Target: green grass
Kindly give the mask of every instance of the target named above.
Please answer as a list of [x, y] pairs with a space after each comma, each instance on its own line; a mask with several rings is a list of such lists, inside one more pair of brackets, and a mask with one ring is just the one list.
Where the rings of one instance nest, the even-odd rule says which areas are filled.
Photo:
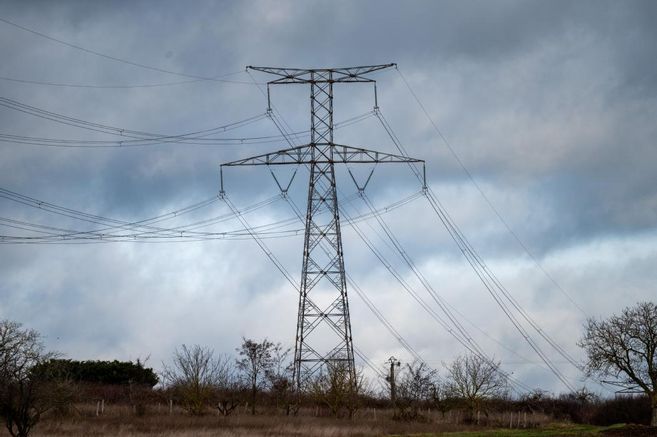
[[434, 434], [420, 434], [416, 437], [430, 437], [434, 436], [447, 437], [553, 437], [580, 436], [584, 437], [597, 436], [604, 430], [616, 428], [623, 428], [623, 424], [606, 427], [601, 427], [589, 425], [552, 425], [541, 428], [527, 429], [501, 429], [481, 431], [473, 431], [453, 432]]

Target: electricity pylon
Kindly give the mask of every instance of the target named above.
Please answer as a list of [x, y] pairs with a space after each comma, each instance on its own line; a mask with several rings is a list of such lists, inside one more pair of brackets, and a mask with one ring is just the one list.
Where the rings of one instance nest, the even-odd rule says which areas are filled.
[[[249, 69], [279, 76], [267, 84], [268, 98], [268, 111], [271, 111], [270, 85], [285, 84], [310, 84], [311, 119], [310, 143], [222, 164], [221, 192], [223, 193], [223, 166], [263, 166], [301, 164], [308, 166], [310, 171], [299, 301], [294, 360], [294, 385], [297, 390], [301, 389], [305, 379], [313, 375], [323, 366], [338, 366], [349, 375], [352, 384], [356, 382], [352, 337], [340, 225], [339, 205], [336, 190], [335, 164], [362, 163], [425, 163], [421, 160], [370, 150], [335, 144], [333, 138], [333, 86], [338, 83], [376, 83], [365, 74], [395, 66], [394, 64], [342, 68], [300, 69], [295, 68], [247, 67]], [[323, 220], [319, 213], [325, 213], [328, 218]]]

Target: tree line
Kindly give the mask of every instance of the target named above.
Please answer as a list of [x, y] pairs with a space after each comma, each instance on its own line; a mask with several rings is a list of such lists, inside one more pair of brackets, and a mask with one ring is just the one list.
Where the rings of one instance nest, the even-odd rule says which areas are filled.
[[32, 369], [32, 375], [37, 378], [64, 379], [77, 382], [104, 384], [133, 384], [153, 387], [158, 383], [159, 378], [152, 368], [148, 368], [138, 359], [135, 363], [115, 360], [111, 361], [90, 360], [86, 361], [80, 361], [68, 359], [54, 358], [38, 364]]
[[423, 420], [422, 411], [431, 408], [444, 414], [453, 409], [464, 411], [467, 420], [474, 421], [491, 410], [501, 408], [540, 411], [559, 417], [567, 415], [574, 421], [593, 420], [596, 411], [608, 408], [605, 417], [634, 418], [641, 410], [650, 415], [650, 423], [657, 427], [657, 306], [652, 303], [640, 303], [606, 319], [588, 319], [584, 327], [584, 333], [578, 343], [586, 353], [584, 368], [587, 374], [644, 394], [643, 398], [623, 398], [602, 401], [586, 390], [556, 397], [539, 390], [514, 398], [510, 396], [508, 378], [499, 368], [501, 363], [476, 355], [463, 355], [444, 365], [442, 373], [421, 362], [400, 363], [392, 357], [386, 365], [385, 391], [378, 391], [360, 370], [355, 373], [340, 365], [327, 365], [321, 371], [302, 380], [300, 391], [293, 386], [290, 349], [266, 339], [258, 341], [244, 337], [234, 356], [215, 354], [211, 348], [199, 345], [182, 345], [176, 348], [159, 375], [141, 362], [99, 361], [75, 361], [46, 350], [40, 334], [13, 321], [0, 320], [0, 417], [12, 436], [26, 437], [45, 413], [63, 410], [74, 401], [80, 384], [120, 385], [129, 387], [130, 401], [143, 412], [145, 395], [155, 393], [173, 400], [191, 415], [201, 415], [212, 409], [228, 416], [240, 405], [249, 405], [251, 414], [256, 414], [259, 403], [264, 402], [288, 414], [296, 414], [303, 405], [321, 407], [336, 417], [351, 417], [363, 405], [388, 407], [397, 420]]

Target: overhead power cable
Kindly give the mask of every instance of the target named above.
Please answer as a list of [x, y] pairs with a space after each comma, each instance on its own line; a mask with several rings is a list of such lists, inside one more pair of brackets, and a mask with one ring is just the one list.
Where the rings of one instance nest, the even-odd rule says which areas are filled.
[[59, 123], [88, 130], [119, 136], [130, 139], [145, 140], [152, 140], [165, 141], [169, 139], [174, 140], [190, 139], [195, 140], [196, 136], [231, 130], [264, 118], [267, 114], [259, 114], [234, 122], [224, 125], [177, 135], [165, 135], [129, 129], [88, 121], [46, 110], [29, 105], [10, 99], [4, 97], [0, 97], [0, 106]]
[[[234, 231], [211, 231], [198, 232], [198, 230], [236, 218], [232, 213], [219, 215], [174, 227], [153, 226], [156, 224], [176, 218], [213, 204], [218, 200], [216, 196], [189, 206], [146, 219], [131, 222], [104, 217], [79, 211], [27, 196], [8, 190], [0, 188], [0, 197], [27, 206], [49, 213], [103, 226], [81, 230], [76, 230], [3, 217], [0, 221], [0, 226], [30, 231], [31, 235], [0, 235], [0, 243], [9, 244], [36, 244], [67, 243], [76, 244], [83, 240], [91, 243], [93, 239], [98, 242], [160, 242], [156, 239], [167, 241], [199, 241], [205, 239], [244, 239], [246, 233]], [[252, 227], [263, 239], [282, 238], [299, 235], [304, 229], [286, 229], [297, 221], [296, 216]], [[383, 207], [377, 213], [384, 214], [401, 207], [421, 197], [422, 193], [418, 192]], [[281, 198], [277, 195], [240, 209], [243, 214], [250, 213], [272, 204]], [[355, 217], [355, 222], [366, 220], [372, 215], [366, 213]], [[347, 203], [357, 196], [353, 195], [345, 199]]]
[[[373, 243], [356, 224], [352, 223], [350, 216], [344, 209], [340, 209], [341, 215], [348, 223], [370, 250], [402, 287], [420, 306], [436, 322], [449, 334], [468, 351], [474, 355], [479, 356], [487, 362], [494, 363], [492, 359], [488, 357], [467, 332], [466, 330], [452, 327], [449, 321], [444, 320], [413, 288], [374, 245]], [[514, 378], [509, 373], [500, 370], [509, 380], [511, 384], [518, 387], [522, 391], [529, 391], [530, 388]]]
[[[59, 123], [83, 129], [121, 137], [121, 140], [93, 140], [50, 138], [33, 137], [0, 133], [0, 141], [50, 147], [81, 148], [118, 148], [147, 146], [170, 143], [180, 143], [207, 146], [267, 143], [282, 140], [282, 135], [250, 137], [225, 138], [219, 137], [209, 137], [214, 134], [230, 131], [259, 121], [268, 116], [266, 113], [260, 114], [227, 124], [206, 129], [174, 135], [167, 135], [128, 129], [84, 120], [35, 107], [8, 98], [0, 97], [0, 106]], [[368, 111], [335, 124], [337, 129], [358, 123], [374, 115], [373, 111]], [[294, 132], [295, 135], [306, 135], [309, 131]]]
[[237, 73], [230, 73], [225, 75], [214, 77], [209, 77], [190, 74], [153, 66], [113, 56], [56, 38], [54, 37], [24, 26], [11, 21], [5, 18], [0, 17], [1, 22], [48, 40], [80, 51], [113, 61], [157, 72], [200, 80], [218, 82], [225, 82], [250, 83], [248, 82], [241, 82], [224, 79], [221, 77], [228, 77]]
[[[454, 231], [455, 241], [457, 244], [461, 243], [476, 265], [480, 267], [483, 273], [489, 280], [490, 284], [497, 288], [518, 312], [546, 342], [552, 346], [557, 352], [578, 370], [582, 370], [580, 364], [566, 351], [544, 331], [540, 327], [520, 305], [517, 301], [485, 263], [481, 257], [467, 239], [438, 199], [430, 186], [427, 190], [427, 197], [436, 213], [440, 211], [445, 220], [444, 225], [450, 228]], [[379, 110], [377, 113], [377, 117], [393, 142], [400, 152], [405, 155], [407, 152], [383, 115]], [[421, 177], [418, 169], [411, 162], [409, 166], [417, 178]]]
[[361, 197], [388, 238], [392, 243], [393, 247], [426, 290], [431, 297], [455, 328], [472, 344], [475, 349], [479, 351], [478, 346], [473, 343], [473, 339], [457, 319], [452, 313], [443, 299], [435, 290], [426, 278], [420, 271], [413, 260], [404, 249], [401, 244], [387, 224], [380, 215], [376, 214], [376, 209], [371, 202], [364, 191]]
[[[383, 223], [386, 236], [393, 240], [392, 251], [398, 251], [405, 262], [410, 263], [409, 267], [414, 273], [447, 318], [447, 321], [443, 320], [420, 296], [414, 297], [424, 310], [430, 313], [439, 324], [471, 353], [494, 365], [494, 360], [488, 356], [481, 347], [453, 313], [457, 311], [435, 291], [410, 259], [408, 254], [400, 245], [398, 240], [387, 225]], [[402, 285], [408, 292], [411, 286], [395, 272], [390, 263], [373, 245], [372, 241], [365, 237], [366, 243], [384, 265]], [[475, 324], [471, 323], [476, 329], [482, 332], [489, 338], [523, 360], [528, 361], [527, 359], [488, 334]], [[501, 373], [505, 375], [511, 383], [526, 392], [530, 391], [529, 387], [512, 377], [511, 374], [500, 369]], [[343, 210], [343, 216], [348, 217]], [[417, 295], [416, 290], [412, 294]], [[380, 216], [378, 221], [383, 220]], [[372, 214], [376, 218], [377, 214]], [[463, 315], [459, 313], [464, 319]]]
[[589, 317], [586, 312], [543, 266], [536, 256], [530, 251], [526, 244], [522, 241], [518, 235], [511, 227], [485, 193], [472, 174], [467, 168], [443, 133], [439, 128], [418, 96], [410, 85], [406, 78], [397, 66], [396, 70], [410, 93], [420, 108], [435, 131], [447, 147], [449, 151], [490, 208], [511, 235], [539, 269], [566, 298], [587, 318]]
[[[427, 193], [427, 198], [444, 225], [486, 288], [513, 323], [537, 354], [544, 357], [544, 362], [557, 374], [562, 374], [551, 364], [549, 359], [531, 337], [527, 334], [503, 301], [501, 301], [497, 290], [501, 292], [540, 335], [559, 353], [578, 369], [580, 368], [577, 362], [539, 327], [519, 305], [488, 268], [440, 203], [429, 186]], [[382, 114], [378, 111], [377, 115], [383, 126], [402, 155], [407, 153], [405, 149]], [[417, 167], [411, 165], [411, 169], [417, 178], [422, 178]]]
[[[247, 119], [221, 126], [193, 133], [174, 135], [165, 135], [129, 140], [92, 140], [47, 138], [33, 137], [0, 133], [0, 141], [14, 143], [48, 147], [69, 148], [124, 148], [150, 146], [174, 143], [199, 146], [215, 146], [259, 144], [278, 142], [283, 139], [282, 135], [275, 135], [251, 137], [235, 137], [231, 138], [221, 137], [205, 137], [208, 135], [219, 132], [224, 132], [242, 127], [261, 120], [268, 115], [262, 114]], [[335, 129], [337, 129], [358, 123], [374, 115], [370, 112], [336, 123]], [[309, 131], [299, 131], [294, 134], [303, 135], [306, 139]], [[126, 135], [126, 137], [135, 138], [134, 136]], [[204, 135], [198, 136], [203, 131]]]
[[264, 89], [262, 85], [257, 82], [249, 70], [250, 69], [245, 70], [251, 79], [253, 84], [256, 85], [261, 94], [268, 100], [268, 108], [267, 112], [272, 122], [284, 137], [290, 147], [295, 147], [295, 141], [298, 141], [298, 136], [284, 119], [275, 105], [270, 100], [267, 93]]
[[[98, 239], [106, 241], [117, 240], [123, 240], [134, 241], [148, 239], [207, 239], [226, 238], [232, 235], [240, 235], [233, 232], [199, 232], [191, 230], [184, 226], [173, 228], [165, 228], [153, 226], [153, 224], [188, 213], [209, 205], [217, 201], [217, 196], [181, 209], [143, 220], [131, 222], [104, 217], [79, 211], [29, 197], [4, 189], [0, 188], [0, 197], [58, 215], [90, 223], [102, 225], [104, 227], [88, 230], [71, 230], [42, 225], [33, 224], [9, 219], [4, 219], [5, 223], [18, 224], [29, 227], [34, 230], [50, 230], [58, 231], [57, 235], [50, 232], [45, 238], [4, 236], [0, 241], [5, 242], [41, 242], [82, 239]], [[244, 209], [243, 213], [251, 212], [269, 205], [278, 200], [278, 196], [274, 196]], [[233, 218], [232, 214], [213, 221], [216, 222]], [[129, 233], [116, 234], [116, 231], [125, 231]]]
[[84, 84], [63, 83], [31, 80], [0, 76], [0, 80], [18, 83], [34, 85], [39, 85], [55, 87], [78, 88], [107, 89], [123, 89], [146, 88], [162, 87], [185, 84], [193, 83], [206, 82], [202, 79], [193, 79], [180, 81], [159, 83], [147, 84], [121, 85], [106, 85]]
[[[580, 366], [571, 356], [544, 332], [518, 304], [485, 264], [447, 213], [434, 195], [429, 186], [426, 193], [430, 204], [472, 268], [480, 280], [515, 328], [548, 367], [567, 388], [573, 391], [573, 387], [517, 319], [506, 303], [502, 300], [504, 296], [527, 322], [561, 355], [579, 370]], [[377, 115], [382, 125], [397, 148], [406, 157], [407, 152], [381, 113], [377, 110]], [[418, 179], [423, 180], [419, 170], [414, 165], [408, 164], [411, 170]]]
[[[521, 355], [513, 348], [504, 344], [499, 340], [493, 337], [478, 325], [469, 319], [462, 313], [447, 301], [438, 295], [431, 298], [434, 299], [439, 298], [443, 304], [451, 313], [455, 313], [472, 327], [491, 340], [506, 350], [520, 359], [524, 362], [532, 362], [529, 359]], [[395, 245], [388, 242], [389, 238], [383, 236], [372, 226], [368, 222], [364, 222], [379, 238], [383, 242], [393, 251], [399, 251], [395, 246]], [[359, 211], [360, 216], [373, 217], [377, 215], [382, 216], [381, 212], [385, 209], [378, 209], [377, 212], [361, 213]], [[466, 337], [474, 341], [474, 340], [471, 334], [466, 334]], [[406, 254], [409, 254], [405, 249], [401, 248], [401, 251]], [[400, 244], [398, 239], [393, 234], [393, 238]], [[388, 232], [392, 233], [387, 224], [384, 225], [388, 228]], [[420, 193], [424, 198], [424, 192], [420, 192]], [[452, 316], [458, 320], [458, 318], [452, 314]], [[467, 332], [464, 327], [461, 329]]]

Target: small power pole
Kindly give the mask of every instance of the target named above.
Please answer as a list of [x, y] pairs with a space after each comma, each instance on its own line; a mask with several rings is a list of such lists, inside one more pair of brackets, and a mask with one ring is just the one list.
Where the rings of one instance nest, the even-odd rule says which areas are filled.
[[394, 410], [396, 407], [396, 386], [395, 367], [399, 367], [401, 364], [393, 355], [386, 361], [390, 364], [390, 368], [388, 378], [387, 378], [390, 385], [390, 395], [392, 407]]
[[[221, 193], [223, 193], [223, 168], [230, 166], [253, 166], [306, 165], [310, 171], [303, 254], [294, 358], [294, 388], [300, 390], [306, 380], [324, 366], [335, 366], [346, 372], [352, 384], [356, 383], [354, 356], [340, 224], [339, 206], [336, 188], [334, 164], [420, 163], [424, 165], [423, 160], [338, 144], [334, 143], [333, 89], [335, 84], [356, 83], [376, 83], [366, 74], [395, 66], [395, 64], [336, 68], [309, 69], [262, 67], [246, 67], [249, 69], [278, 76], [267, 84], [268, 98], [268, 112], [271, 113], [270, 85], [283, 84], [307, 84], [310, 88], [310, 144], [299, 146], [221, 164]], [[283, 194], [288, 190], [281, 187]]]

